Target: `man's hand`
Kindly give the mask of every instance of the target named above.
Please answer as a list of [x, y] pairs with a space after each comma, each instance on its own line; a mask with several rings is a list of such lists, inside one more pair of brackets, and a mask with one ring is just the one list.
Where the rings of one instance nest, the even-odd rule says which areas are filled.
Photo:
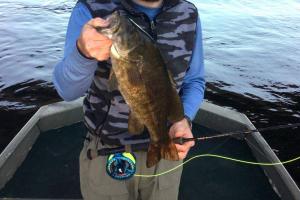
[[[171, 138], [181, 137], [186, 138], [192, 138], [193, 136], [192, 132], [191, 131], [190, 126], [186, 118], [183, 119], [177, 122], [172, 125], [169, 131], [169, 134]], [[196, 144], [195, 143], [194, 141], [188, 141], [190, 142], [186, 142], [182, 145], [178, 144], [175, 144], [178, 152], [179, 158], [181, 160], [183, 160], [187, 155], [187, 154], [191, 147], [192, 147]]]
[[106, 27], [110, 24], [105, 20], [100, 18], [94, 18], [85, 24], [81, 32], [81, 34], [78, 40], [77, 41], [77, 46], [79, 50], [85, 57], [93, 59], [97, 59], [98, 61], [102, 61], [107, 60], [110, 56], [110, 50], [112, 43], [110, 39], [96, 31], [95, 27]]

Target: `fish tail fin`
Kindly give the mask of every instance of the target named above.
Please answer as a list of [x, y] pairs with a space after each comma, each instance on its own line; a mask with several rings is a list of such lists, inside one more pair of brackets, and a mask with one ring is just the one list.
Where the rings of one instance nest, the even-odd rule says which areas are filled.
[[147, 158], [146, 166], [149, 168], [157, 164], [161, 159], [160, 146], [159, 144], [151, 143], [150, 144], [148, 149]]
[[148, 168], [153, 166], [157, 164], [162, 158], [168, 160], [179, 160], [178, 153], [175, 145], [171, 140], [166, 143], [159, 144], [155, 143], [151, 143], [148, 150], [147, 158], [147, 162], [146, 164]]

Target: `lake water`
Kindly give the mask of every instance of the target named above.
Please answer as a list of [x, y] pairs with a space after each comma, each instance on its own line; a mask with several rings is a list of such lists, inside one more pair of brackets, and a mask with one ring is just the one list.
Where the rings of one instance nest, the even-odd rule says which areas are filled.
[[[199, 10], [202, 23], [207, 85], [206, 99], [219, 105], [232, 108], [246, 114], [258, 128], [282, 124], [300, 122], [300, 0], [263, 0], [259, 1], [241, 0], [193, 0]], [[59, 100], [51, 82], [53, 67], [62, 58], [65, 33], [69, 16], [75, 4], [75, 0], [52, 0], [48, 1], [38, 0], [33, 1], [27, 0], [4, 1], [0, 0], [0, 125], [0, 152], [36, 109], [42, 105]], [[274, 131], [265, 136], [279, 157], [283, 160], [291, 158], [299, 154], [300, 150], [300, 137], [299, 128], [294, 130]], [[299, 162], [287, 166], [287, 168], [297, 182], [300, 183], [300, 166]]]

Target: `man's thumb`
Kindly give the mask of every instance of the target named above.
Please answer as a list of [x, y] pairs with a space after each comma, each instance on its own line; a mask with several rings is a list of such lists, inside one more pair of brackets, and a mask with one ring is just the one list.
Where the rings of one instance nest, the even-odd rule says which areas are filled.
[[94, 28], [99, 27], [107, 27], [109, 24], [110, 23], [106, 20], [98, 17], [93, 19], [92, 19], [87, 23], [90, 25], [94, 27]]

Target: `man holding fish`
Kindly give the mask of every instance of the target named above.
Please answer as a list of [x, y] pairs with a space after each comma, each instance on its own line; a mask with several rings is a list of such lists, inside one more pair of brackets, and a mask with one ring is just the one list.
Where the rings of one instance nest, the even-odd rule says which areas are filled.
[[84, 0], [77, 3], [72, 13], [69, 23], [66, 40], [64, 58], [55, 68], [53, 82], [60, 96], [68, 102], [81, 96], [87, 91], [83, 106], [84, 110], [84, 121], [88, 131], [87, 138], [80, 156], [80, 176], [82, 196], [86, 199], [177, 199], [181, 170], [162, 176], [149, 178], [135, 177], [125, 180], [116, 180], [107, 175], [106, 165], [111, 156], [104, 156], [98, 151], [121, 149], [133, 155], [135, 162], [137, 174], [156, 174], [179, 165], [186, 156], [190, 148], [195, 144], [192, 140], [181, 145], [173, 143], [172, 138], [182, 137], [187, 138], [192, 137], [191, 126], [191, 121], [195, 116], [203, 99], [205, 82], [204, 77], [201, 26], [197, 10], [193, 4], [183, 0], [106, 0], [100, 1]]

